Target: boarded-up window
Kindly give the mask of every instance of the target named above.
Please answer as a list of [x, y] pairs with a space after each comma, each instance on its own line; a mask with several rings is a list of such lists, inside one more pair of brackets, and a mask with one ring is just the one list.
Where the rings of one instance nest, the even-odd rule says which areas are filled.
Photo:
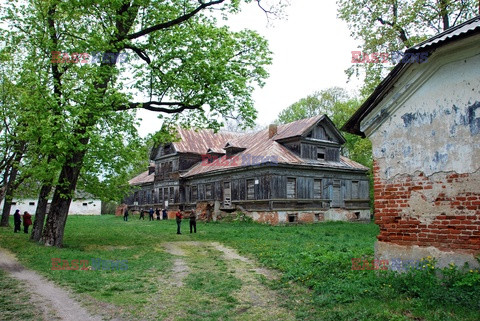
[[207, 200], [210, 199], [212, 199], [212, 184], [206, 184], [205, 187], [205, 196]]
[[357, 181], [352, 181], [352, 199], [359, 199], [359, 182]]
[[228, 207], [231, 206], [231, 186], [230, 182], [224, 182], [224, 192], [223, 190], [224, 196], [224, 206]]
[[325, 148], [319, 148], [321, 147], [317, 148], [317, 160], [325, 160]]
[[331, 207], [340, 207], [341, 205], [341, 189], [340, 180], [334, 180], [333, 183], [333, 194]]
[[191, 193], [191, 198], [192, 202], [193, 202], [197, 201], [198, 195], [197, 186], [192, 186]]
[[169, 190], [169, 203], [174, 203], [175, 195], [174, 187], [170, 187]]
[[296, 198], [296, 179], [294, 178], [287, 178], [287, 198]]
[[313, 193], [314, 199], [321, 199], [322, 197], [322, 180], [320, 179], [315, 179], [314, 182], [313, 186], [314, 190]]
[[247, 200], [251, 200], [255, 199], [255, 183], [253, 179], [249, 179], [248, 181], [247, 179]]

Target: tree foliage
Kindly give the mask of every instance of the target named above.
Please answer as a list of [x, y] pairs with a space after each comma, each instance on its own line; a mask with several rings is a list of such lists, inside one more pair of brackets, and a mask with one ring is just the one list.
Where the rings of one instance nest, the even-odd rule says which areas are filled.
[[[141, 108], [162, 113], [168, 121], [195, 127], [207, 127], [218, 130], [225, 118], [241, 118], [247, 126], [253, 124], [256, 114], [251, 97], [254, 84], [262, 85], [267, 73], [265, 68], [272, 60], [266, 41], [255, 32], [247, 30], [237, 32], [218, 26], [212, 10], [222, 12], [224, 16], [238, 12], [241, 0], [211, 0], [207, 1], [181, 0], [157, 1], [133, 0], [84, 0], [12, 1], [1, 8], [2, 22], [0, 36], [5, 45], [2, 59], [19, 64], [29, 77], [16, 85], [27, 88], [34, 100], [22, 114], [29, 120], [25, 138], [33, 146], [32, 155], [37, 161], [33, 167], [42, 186], [39, 200], [53, 192], [51, 208], [43, 231], [42, 242], [47, 245], [61, 246], [69, 206], [77, 186], [104, 196], [121, 190], [133, 162], [137, 160], [142, 146], [135, 129], [135, 110]], [[255, 2], [268, 13], [274, 9], [264, 7], [260, 0], [245, 0], [246, 3]], [[128, 55], [125, 62], [117, 58], [120, 53]], [[34, 229], [43, 228], [42, 217], [41, 222], [35, 223]]]
[[[478, 12], [479, 4], [477, 0], [364, 0], [355, 1], [338, 0], [338, 16], [348, 24], [352, 37], [361, 41], [360, 50], [366, 54], [379, 53], [390, 53], [394, 51], [402, 51], [446, 29], [475, 16]], [[362, 96], [368, 96], [391, 68], [391, 65], [380, 63], [368, 63], [366, 64], [355, 64], [346, 71], [349, 76], [362, 74], [364, 78], [364, 84], [362, 90]]]

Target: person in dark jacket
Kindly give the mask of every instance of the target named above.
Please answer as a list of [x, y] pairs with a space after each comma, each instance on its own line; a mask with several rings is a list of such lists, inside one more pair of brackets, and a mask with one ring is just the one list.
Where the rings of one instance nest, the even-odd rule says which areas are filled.
[[145, 211], [142, 209], [141, 208], [139, 220], [142, 219], [144, 220], [145, 218], [144, 219]]
[[150, 208], [149, 211], [149, 221], [153, 221], [154, 219], [154, 212], [153, 208]]
[[21, 230], [21, 219], [20, 210], [17, 209], [14, 214], [14, 233], [16, 233]]
[[128, 208], [126, 208], [124, 214], [124, 221], [128, 221], [129, 211], [128, 213]]
[[158, 208], [156, 208], [155, 213], [158, 221], [159, 219], [160, 221], [160, 209]]
[[167, 211], [165, 208], [162, 210], [163, 220], [167, 220], [168, 218]]
[[24, 233], [28, 234], [28, 230], [30, 225], [32, 225], [32, 219], [31, 221], [32, 216], [26, 211], [25, 210], [23, 217]]
[[192, 210], [189, 217], [190, 219], [190, 233], [192, 233], [192, 228], [194, 229], [194, 233], [196, 233], [196, 215], [195, 211]]
[[183, 218], [182, 214], [179, 209], [179, 211], [176, 212], [176, 216], [177, 230], [177, 234], [181, 234], [181, 231], [180, 231], [182, 219]]

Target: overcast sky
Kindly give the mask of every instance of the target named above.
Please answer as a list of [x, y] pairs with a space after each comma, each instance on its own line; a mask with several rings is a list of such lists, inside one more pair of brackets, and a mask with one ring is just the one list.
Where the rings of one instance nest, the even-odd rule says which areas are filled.
[[[247, 5], [242, 12], [230, 18], [228, 23], [234, 31], [247, 28], [256, 30], [269, 41], [270, 48], [273, 53], [273, 64], [268, 68], [270, 75], [264, 87], [256, 89], [253, 96], [258, 114], [257, 124], [264, 126], [275, 120], [280, 111], [302, 98], [316, 91], [335, 86], [339, 86], [354, 92], [360, 86], [357, 80], [347, 83], [347, 76], [343, 71], [351, 65], [351, 51], [355, 51], [359, 44], [352, 39], [345, 23], [337, 18], [337, 8], [335, 0], [291, 0], [291, 5], [285, 9], [288, 17], [283, 20], [276, 20], [268, 25], [265, 15], [255, 4]], [[155, 113], [142, 110], [138, 112], [138, 116], [143, 119], [139, 131], [142, 136], [154, 132], [160, 128], [161, 122], [157, 118]]]

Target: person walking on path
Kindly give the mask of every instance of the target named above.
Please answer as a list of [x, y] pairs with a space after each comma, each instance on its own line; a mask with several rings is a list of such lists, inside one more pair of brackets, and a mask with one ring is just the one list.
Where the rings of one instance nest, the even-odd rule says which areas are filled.
[[126, 208], [124, 214], [124, 221], [128, 221], [128, 214], [129, 216], [128, 208]]
[[179, 209], [176, 213], [177, 232], [177, 234], [181, 234], [181, 226], [182, 218], [183, 218], [182, 214], [180, 210]]
[[21, 230], [21, 218], [20, 211], [21, 210], [17, 209], [14, 214], [14, 233], [16, 233]]
[[163, 216], [163, 220], [167, 220], [168, 218], [167, 214], [167, 210], [164, 208], [162, 211]]
[[149, 211], [149, 221], [153, 221], [154, 219], [154, 212], [153, 208], [150, 208]]
[[145, 211], [142, 209], [141, 208], [139, 220], [142, 219], [144, 220], [145, 218], [144, 219]]
[[160, 209], [158, 208], [156, 208], [155, 213], [158, 221], [159, 219], [160, 221]]
[[190, 219], [190, 233], [192, 233], [192, 226], [195, 234], [196, 232], [196, 215], [195, 211], [192, 210], [189, 217]]
[[25, 210], [23, 217], [24, 233], [28, 234], [28, 230], [30, 225], [32, 225], [32, 219], [31, 221], [32, 216], [26, 211]]

